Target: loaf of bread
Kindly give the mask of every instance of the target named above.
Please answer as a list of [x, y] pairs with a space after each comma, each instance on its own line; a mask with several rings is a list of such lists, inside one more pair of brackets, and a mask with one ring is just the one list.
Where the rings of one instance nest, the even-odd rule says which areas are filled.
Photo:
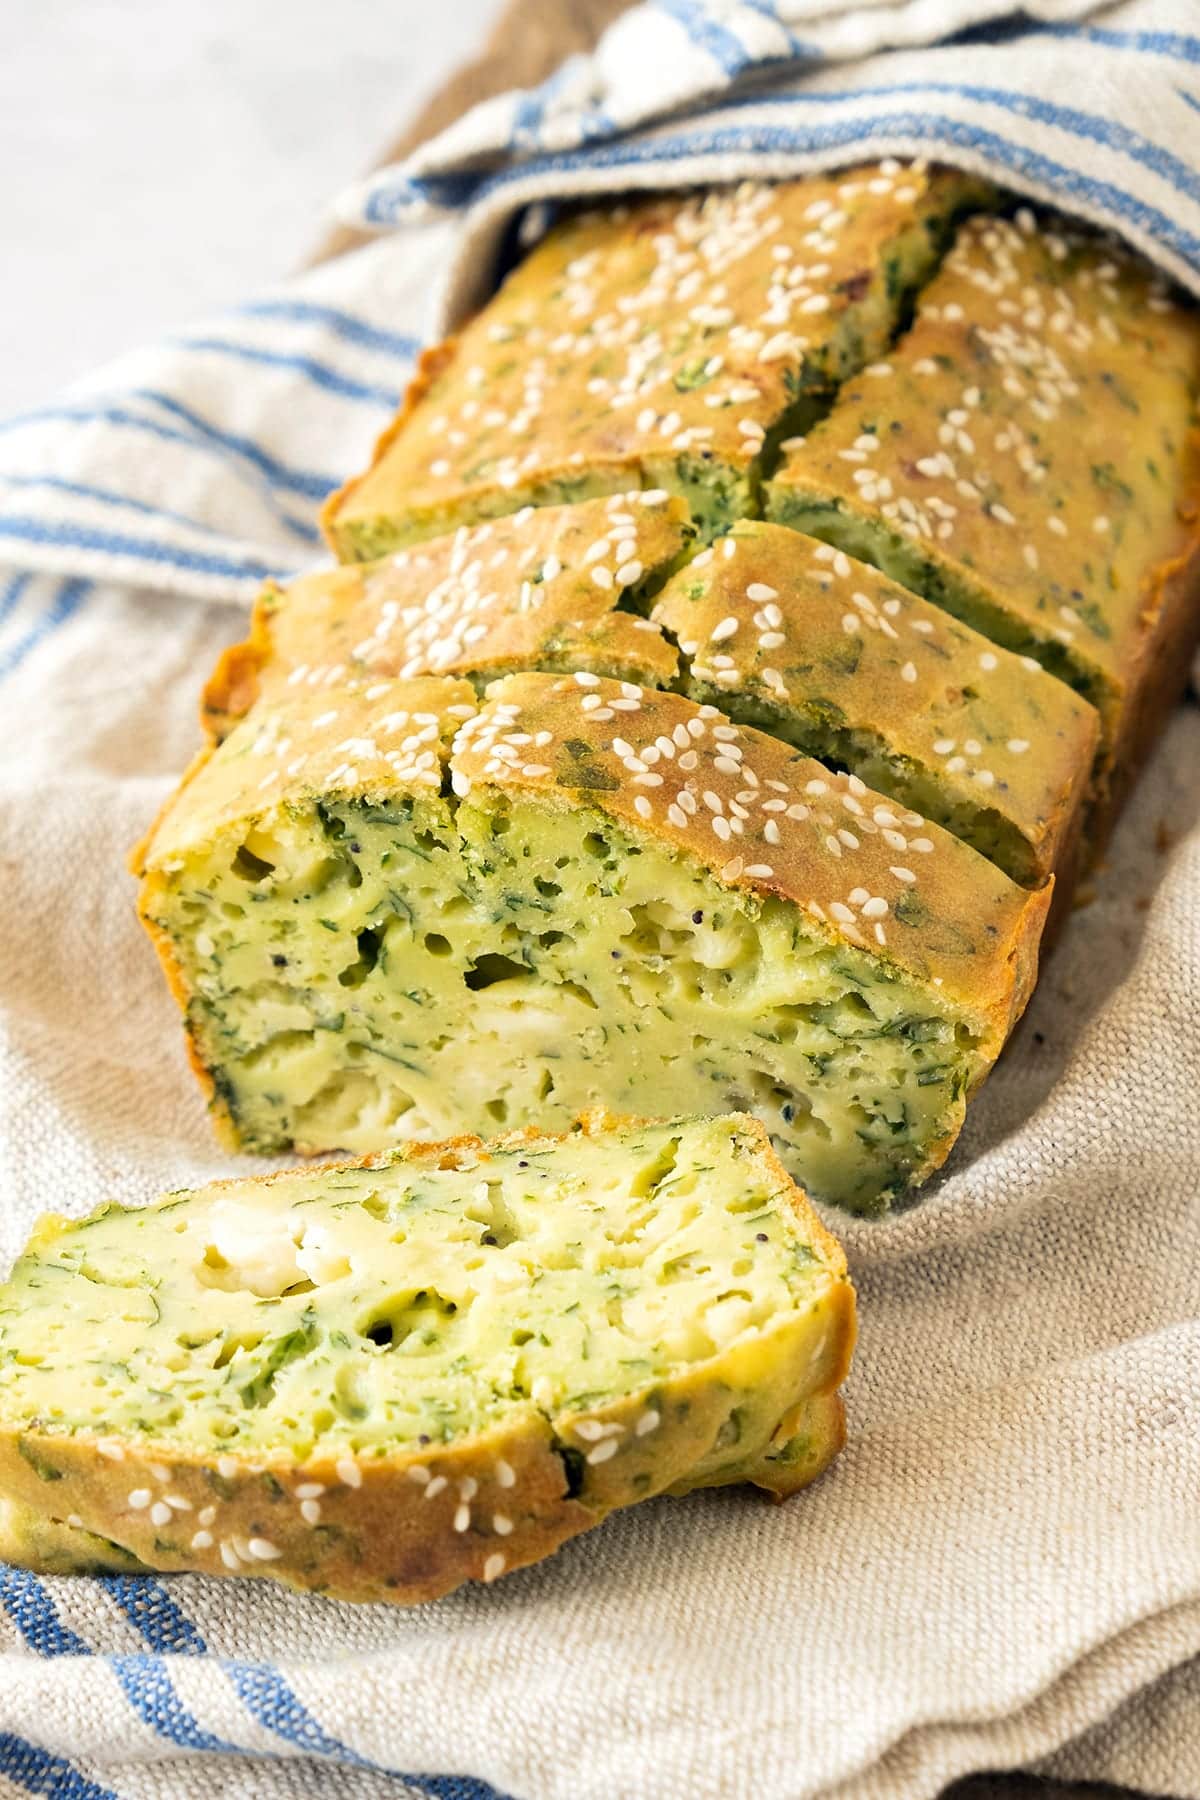
[[1200, 379], [1200, 317], [1144, 264], [1110, 243], [1062, 224], [1044, 229], [1023, 209], [1015, 219], [972, 218], [920, 300], [914, 325], [870, 376], [847, 383], [830, 414], [789, 450], [769, 489], [768, 514], [875, 564], [998, 643], [1037, 660], [1093, 703], [1101, 716], [1104, 743], [1095, 785], [1092, 836], [1098, 845], [1165, 709], [1182, 687], [1200, 610], [1200, 453], [1196, 413]]
[[557, 1127], [596, 1105], [616, 1112], [753, 1110], [767, 1121], [785, 1165], [819, 1197], [856, 1211], [877, 1211], [941, 1163], [960, 1127], [966, 1097], [992, 1065], [1031, 988], [1049, 887], [1028, 893], [941, 828], [765, 735], [681, 696], [584, 675], [522, 674], [494, 684], [478, 710], [469, 683], [437, 678], [308, 692], [258, 706], [193, 772], [142, 849], [142, 909], [185, 1012], [193, 1053], [232, 1141], [256, 1150], [376, 1149], [402, 1137], [539, 1121]]
[[854, 1339], [854, 1298], [841, 1252], [788, 1179], [755, 1120], [732, 1117], [586, 1128], [563, 1140], [533, 1134], [410, 1147], [379, 1160], [171, 1193], [141, 1210], [105, 1205], [84, 1219], [43, 1218], [0, 1295], [0, 1554], [46, 1571], [143, 1569], [271, 1578], [346, 1600], [414, 1603], [536, 1562], [616, 1509], [657, 1494], [749, 1481], [781, 1499], [814, 1480], [842, 1447], [840, 1394]]
[[705, 536], [757, 510], [759, 484], [781, 441], [808, 428], [842, 380], [885, 350], [912, 294], [931, 272], [958, 216], [991, 196], [972, 176], [889, 164], [772, 185], [750, 182], [697, 197], [658, 197], [572, 215], [550, 232], [460, 337], [426, 354], [400, 417], [379, 441], [371, 468], [330, 499], [325, 522], [340, 559], [367, 560], [466, 523], [519, 509], [649, 486], [683, 496]]
[[185, 1012], [191, 1052], [227, 1141], [261, 1150], [375, 1150], [407, 1138], [544, 1123], [561, 1128], [592, 1105], [627, 1113], [745, 1110], [763, 1119], [788, 1170], [819, 1199], [869, 1215], [906, 1203], [951, 1148], [969, 1095], [993, 1065], [1030, 992], [1050, 901], [1061, 923], [1083, 853], [1095, 858], [1200, 630], [1200, 504], [1194, 419], [1200, 376], [1200, 322], [1144, 265], [1095, 235], [1036, 218], [970, 178], [892, 164], [573, 214], [555, 226], [457, 340], [430, 354], [370, 470], [329, 503], [327, 527], [347, 565], [268, 592], [206, 691], [213, 740], [140, 852], [141, 908]]

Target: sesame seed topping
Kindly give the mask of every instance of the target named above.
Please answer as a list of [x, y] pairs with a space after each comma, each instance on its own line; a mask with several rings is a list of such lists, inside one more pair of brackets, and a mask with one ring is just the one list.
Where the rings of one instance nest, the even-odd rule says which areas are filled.
[[587, 1454], [586, 1460], [588, 1464], [593, 1465], [599, 1464], [608, 1460], [616, 1454], [619, 1447], [616, 1437], [610, 1437], [596, 1444]]
[[248, 1550], [252, 1558], [263, 1561], [271, 1561], [280, 1558], [283, 1553], [273, 1542], [261, 1537], [251, 1537], [248, 1542]]
[[495, 1580], [503, 1573], [506, 1566], [506, 1559], [503, 1553], [496, 1552], [489, 1555], [484, 1562], [483, 1571], [483, 1580], [489, 1583]]
[[335, 1472], [343, 1485], [356, 1489], [361, 1487], [363, 1478], [361, 1470], [357, 1463], [352, 1457], [347, 1456], [338, 1460], [335, 1466]]

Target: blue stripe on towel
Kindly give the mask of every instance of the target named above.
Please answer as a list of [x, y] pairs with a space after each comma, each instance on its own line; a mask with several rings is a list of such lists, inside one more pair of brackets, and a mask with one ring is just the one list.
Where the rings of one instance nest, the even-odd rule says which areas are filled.
[[[159, 518], [181, 525], [206, 537], [227, 540], [228, 534], [208, 524], [184, 514], [143, 501], [114, 489], [74, 481], [45, 473], [26, 475], [17, 475], [0, 472], [0, 482], [17, 489], [43, 488], [75, 497], [94, 500], [148, 517]], [[319, 534], [315, 528], [305, 526], [302, 533], [310, 541], [319, 541]], [[296, 521], [294, 529], [301, 531], [300, 524]]]
[[[580, 166], [618, 170], [633, 164], [668, 164], [702, 155], [724, 154], [731, 151], [814, 152], [860, 146], [870, 140], [896, 138], [946, 142], [981, 153], [1016, 177], [1022, 175], [1056, 191], [1061, 204], [1083, 201], [1099, 212], [1106, 210], [1170, 246], [1178, 255], [1200, 262], [1200, 239], [1158, 208], [1137, 199], [1109, 182], [1094, 178], [979, 125], [923, 110], [902, 110], [875, 118], [855, 117], [826, 126], [798, 120], [791, 128], [755, 123], [706, 127], [655, 140], [651, 146], [634, 140], [576, 153], [543, 156], [488, 177], [480, 192], [498, 192], [511, 183]], [[760, 111], [794, 110], [819, 96], [803, 95], [796, 97], [725, 102], [724, 113], [742, 106]]]
[[112, 1789], [101, 1787], [85, 1777], [66, 1759], [38, 1748], [12, 1733], [0, 1731], [0, 1772], [16, 1785], [45, 1800], [120, 1800]]
[[419, 340], [372, 325], [345, 310], [306, 300], [266, 298], [246, 303], [234, 309], [237, 316], [275, 318], [294, 323], [312, 323], [324, 326], [349, 343], [367, 350], [395, 356], [401, 360], [413, 362], [423, 348]]
[[185, 424], [201, 438], [249, 461], [275, 486], [295, 492], [315, 501], [322, 501], [338, 483], [335, 477], [289, 467], [249, 438], [220, 428], [174, 397], [155, 389], [133, 389], [128, 398], [141, 399], [159, 407]]
[[32, 571], [20, 571], [8, 580], [0, 592], [0, 627], [4, 624], [19, 604], [33, 578]]
[[[240, 1753], [239, 1748], [204, 1730], [181, 1701], [159, 1657], [116, 1655], [106, 1658], [135, 1713], [159, 1735], [184, 1748], [209, 1752]], [[29, 1572], [0, 1564], [0, 1600], [28, 1644], [40, 1657], [94, 1656], [89, 1646], [59, 1620], [55, 1606], [42, 1583]]]
[[95, 551], [102, 554], [139, 558], [159, 568], [172, 568], [188, 572], [244, 579], [288, 579], [296, 573], [295, 565], [269, 564], [249, 555], [242, 561], [66, 521], [55, 524], [35, 517], [6, 517], [0, 514], [0, 537], [27, 544]]
[[359, 382], [343, 375], [325, 363], [311, 357], [208, 337], [187, 335], [172, 340], [180, 348], [193, 353], [213, 354], [301, 375], [312, 384], [339, 397], [394, 411], [399, 398], [398, 389]]
[[29, 629], [4, 653], [0, 655], [0, 679], [10, 675], [40, 643], [55, 632], [77, 612], [91, 590], [92, 582], [78, 578], [65, 581], [60, 584], [54, 599]]
[[[256, 468], [271, 481], [271, 474], [260, 465], [265, 454], [250, 455], [250, 447], [235, 443], [223, 443], [215, 428], [205, 427], [210, 436], [207, 441], [197, 436], [195, 431], [184, 431], [165, 425], [162, 421], [131, 412], [119, 404], [99, 402], [70, 404], [47, 407], [0, 422], [0, 434], [45, 421], [63, 421], [85, 425], [103, 423], [144, 433], [162, 441], [176, 443], [190, 450], [200, 449], [224, 457], [229, 450], [254, 462]], [[312, 477], [298, 473], [292, 480], [277, 479], [275, 485], [294, 487], [302, 481], [306, 497], [320, 499], [336, 485], [335, 478]], [[309, 541], [318, 541], [319, 534], [309, 521], [298, 520], [280, 507], [267, 485], [263, 491], [281, 522]], [[175, 405], [164, 396], [154, 395], [155, 403]], [[320, 483], [320, 491], [313, 493], [307, 484], [314, 481]]]

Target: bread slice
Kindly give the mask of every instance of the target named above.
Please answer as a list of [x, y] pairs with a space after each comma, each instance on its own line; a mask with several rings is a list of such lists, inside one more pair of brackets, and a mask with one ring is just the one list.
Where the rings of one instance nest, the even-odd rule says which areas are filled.
[[220, 738], [260, 695], [275, 696], [288, 687], [320, 688], [349, 681], [434, 674], [469, 675], [477, 685], [499, 674], [525, 669], [591, 669], [598, 673], [669, 686], [677, 671], [676, 651], [643, 617], [648, 589], [661, 584], [694, 535], [686, 504], [659, 491], [645, 490], [561, 507], [532, 508], [400, 551], [380, 562], [313, 573], [284, 588], [270, 583], [255, 606], [249, 640], [226, 651], [206, 689], [203, 711], [208, 728]]
[[842, 1384], [854, 1340], [854, 1299], [842, 1253], [789, 1180], [753, 1119], [731, 1117], [615, 1127], [597, 1121], [565, 1138], [524, 1135], [409, 1147], [378, 1160], [170, 1193], [140, 1210], [107, 1204], [84, 1219], [43, 1218], [0, 1295], [0, 1528], [6, 1557], [46, 1570], [130, 1567], [267, 1577], [346, 1600], [415, 1602], [534, 1563], [618, 1508], [657, 1494], [748, 1480], [782, 1499], [818, 1476], [843, 1444]]
[[920, 301], [914, 325], [888, 355], [886, 369], [848, 383], [830, 414], [788, 456], [769, 487], [769, 515], [870, 562], [1010, 650], [1033, 657], [1091, 701], [1101, 714], [1104, 741], [1091, 834], [1101, 840], [1156, 719], [1185, 679], [1188, 650], [1200, 625], [1200, 447], [1196, 432], [1200, 363], [1200, 313], [1169, 293], [1150, 266], [1094, 235], [1066, 226], [1043, 228], [1024, 210], [1014, 219], [972, 218]]
[[482, 518], [639, 487], [661, 488], [686, 498], [705, 537], [755, 509], [761, 473], [788, 434], [807, 429], [842, 380], [886, 349], [911, 293], [929, 274], [962, 212], [991, 200], [991, 190], [972, 176], [887, 162], [837, 174], [631, 202], [573, 214], [553, 229], [459, 336], [425, 355], [400, 415], [379, 441], [371, 470], [348, 483], [326, 506], [325, 527], [340, 560], [367, 560]]
[[680, 647], [684, 691], [821, 759], [852, 770], [871, 786], [953, 831], [1023, 885], [1038, 885], [1052, 873], [1069, 877], [1096, 747], [1098, 723], [1094, 708], [1064, 684], [840, 551], [777, 525], [744, 520], [667, 582], [650, 613]]
[[404, 1138], [538, 1122], [555, 1127], [596, 1105], [624, 1114], [747, 1110], [763, 1118], [789, 1171], [820, 1197], [856, 1211], [881, 1211], [942, 1162], [960, 1128], [966, 1097], [994, 1062], [1031, 989], [1050, 887], [1028, 894], [959, 840], [844, 776], [683, 697], [583, 674], [526, 674], [495, 684], [478, 710], [466, 681], [416, 681], [292, 694], [278, 705], [263, 704], [190, 774], [140, 853], [141, 909], [184, 1009], [193, 1055], [231, 1140], [254, 1150], [377, 1149]]

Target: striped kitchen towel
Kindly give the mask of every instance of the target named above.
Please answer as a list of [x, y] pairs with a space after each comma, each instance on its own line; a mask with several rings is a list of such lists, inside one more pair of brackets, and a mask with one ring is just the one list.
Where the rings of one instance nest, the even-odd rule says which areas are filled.
[[[865, 1336], [850, 1388], [851, 1444], [831, 1475], [795, 1505], [771, 1509], [740, 1493], [649, 1504], [503, 1582], [419, 1609], [351, 1608], [250, 1580], [41, 1578], [0, 1566], [0, 1794], [67, 1800], [586, 1800], [924, 1800], [972, 1769], [1022, 1766], [1200, 1794], [1200, 1117], [1199, 708], [1175, 717], [1122, 830], [1097, 899], [1065, 935], [1018, 1046], [981, 1093], [957, 1165], [926, 1205], [877, 1228], [849, 1228]], [[46, 1205], [73, 1212], [228, 1173], [184, 1064], [175, 1014], [136, 922], [120, 863], [195, 748], [198, 685], [265, 575], [287, 575], [321, 556], [316, 513], [326, 491], [365, 462], [425, 339], [481, 296], [509, 226], [536, 232], [547, 206], [573, 194], [784, 172], [893, 153], [955, 160], [1116, 229], [1200, 293], [1200, 41], [1195, 0], [1036, 0], [1022, 11], [985, 0], [654, 0], [538, 90], [488, 103], [402, 168], [382, 172], [347, 202], [347, 213], [382, 229], [379, 242], [117, 364], [0, 430], [0, 652], [0, 1256], [9, 1256]]]
[[515, 215], [528, 236], [558, 198], [603, 191], [781, 174], [877, 155], [925, 155], [964, 165], [1119, 232], [1185, 285], [1200, 294], [1200, 21], [1195, 0], [1034, 0], [1019, 12], [997, 0], [649, 0], [618, 20], [592, 57], [574, 58], [539, 89], [486, 102], [400, 167], [387, 168], [342, 201], [343, 217], [381, 231], [437, 217], [442, 222], [339, 260], [188, 334], [121, 360], [50, 405], [0, 425], [0, 554], [21, 567], [85, 578], [108, 575], [195, 597], [246, 599], [265, 573], [296, 569], [320, 554], [315, 518], [322, 495], [365, 460], [374, 436], [388, 418], [421, 340], [458, 320], [483, 298], [495, 274], [497, 250]]

